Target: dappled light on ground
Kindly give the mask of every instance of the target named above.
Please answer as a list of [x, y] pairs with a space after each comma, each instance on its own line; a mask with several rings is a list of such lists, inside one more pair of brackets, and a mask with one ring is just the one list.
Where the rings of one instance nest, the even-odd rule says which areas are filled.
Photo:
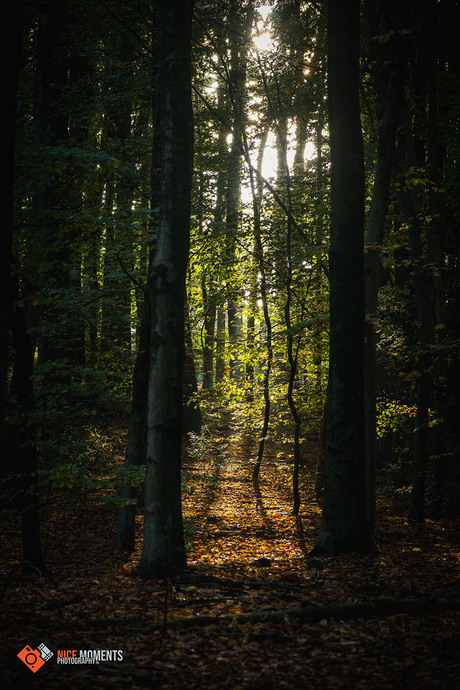
[[[406, 495], [387, 491], [379, 497], [378, 517], [380, 546], [376, 555], [313, 559], [308, 554], [314, 545], [320, 521], [320, 507], [314, 496], [315, 446], [304, 448], [306, 461], [301, 474], [302, 507], [299, 517], [292, 516], [291, 465], [276, 459], [278, 449], [269, 445], [257, 493], [252, 483], [252, 447], [233, 438], [229, 444], [209, 444], [201, 457], [186, 457], [184, 464], [184, 515], [189, 571], [178, 578], [158, 582], [138, 580], [135, 575], [141, 547], [142, 516], [138, 516], [138, 547], [128, 559], [114, 547], [116, 507], [103, 501], [82, 499], [70, 507], [56, 504], [44, 521], [44, 547], [50, 571], [46, 578], [21, 576], [19, 525], [15, 517], [2, 525], [2, 541], [7, 549], [2, 568], [2, 667], [6, 689], [30, 681], [30, 687], [71, 688], [272, 688], [453, 688], [460, 671], [458, 627], [459, 573], [458, 521], [452, 517], [418, 526], [405, 520]], [[16, 656], [26, 643], [35, 647], [43, 641], [50, 649], [122, 649], [123, 662], [61, 667], [49, 661], [35, 678]], [[452, 610], [424, 612], [423, 601], [452, 602]], [[393, 612], [394, 601], [416, 603], [412, 614]], [[378, 601], [381, 605], [375, 616], [362, 606]]]

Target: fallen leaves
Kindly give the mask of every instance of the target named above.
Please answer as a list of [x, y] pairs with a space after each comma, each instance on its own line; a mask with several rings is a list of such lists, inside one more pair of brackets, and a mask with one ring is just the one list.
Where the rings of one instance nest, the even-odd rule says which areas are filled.
[[[7, 548], [3, 568], [3, 587], [1, 648], [4, 687], [13, 687], [24, 672], [16, 660], [17, 649], [44, 641], [50, 648], [124, 649], [123, 664], [76, 668], [45, 665], [41, 678], [48, 688], [74, 687], [99, 688], [231, 689], [350, 688], [453, 688], [460, 670], [458, 625], [459, 615], [453, 611], [418, 611], [416, 617], [401, 605], [400, 599], [453, 601], [460, 598], [458, 520], [430, 521], [421, 529], [407, 522], [398, 503], [406, 499], [402, 496], [390, 499], [386, 493], [379, 501], [378, 516], [380, 549], [377, 555], [352, 555], [312, 560], [309, 555], [319, 528], [320, 508], [314, 500], [304, 503], [299, 517], [291, 516], [290, 466], [276, 463], [276, 449], [267, 449], [274, 462], [261, 466], [260, 493], [255, 495], [251, 479], [252, 463], [238, 442], [230, 442], [227, 454], [186, 462], [185, 470], [194, 490], [184, 493], [184, 514], [187, 531], [189, 571], [177, 579], [158, 582], [140, 580], [135, 577], [142, 535], [142, 516], [138, 517], [137, 551], [128, 559], [114, 548], [115, 507], [87, 500], [74, 505], [73, 510], [51, 512], [45, 516], [44, 547], [52, 574], [45, 579], [20, 577], [20, 529], [15, 519], [3, 524], [1, 537]], [[302, 497], [313, 495], [314, 460], [301, 472]], [[384, 614], [385, 601], [398, 599], [399, 605]], [[362, 613], [358, 620], [346, 619], [351, 611]]]

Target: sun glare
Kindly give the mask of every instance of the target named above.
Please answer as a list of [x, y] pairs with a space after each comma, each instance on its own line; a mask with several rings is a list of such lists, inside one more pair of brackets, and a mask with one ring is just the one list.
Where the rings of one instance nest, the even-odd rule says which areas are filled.
[[273, 46], [273, 42], [269, 31], [263, 31], [263, 32], [256, 34], [252, 37], [252, 41], [255, 46], [259, 52], [264, 51], [270, 50]]
[[252, 39], [253, 44], [259, 52], [271, 50], [275, 45], [271, 36], [270, 27], [270, 21], [269, 16], [272, 10], [271, 5], [263, 5], [257, 9], [259, 15], [262, 19], [262, 27], [256, 21], [256, 27], [253, 32]]

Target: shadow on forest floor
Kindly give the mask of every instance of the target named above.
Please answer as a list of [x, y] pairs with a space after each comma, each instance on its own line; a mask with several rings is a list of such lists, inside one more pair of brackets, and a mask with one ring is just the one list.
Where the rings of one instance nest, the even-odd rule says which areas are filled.
[[[406, 520], [407, 496], [384, 487], [379, 488], [378, 519], [379, 553], [367, 556], [349, 555], [312, 561], [307, 556], [317, 536], [321, 511], [313, 492], [316, 447], [304, 447], [305, 464], [301, 472], [301, 493], [304, 500], [298, 518], [292, 516], [291, 467], [282, 447], [268, 443], [257, 494], [252, 483], [253, 452], [251, 444], [232, 437], [228, 443], [209, 444], [204, 453], [184, 459], [184, 510], [189, 571], [177, 579], [158, 582], [137, 580], [135, 573], [141, 546], [142, 516], [138, 518], [137, 551], [127, 558], [115, 548], [116, 507], [112, 503], [82, 498], [71, 506], [62, 503], [43, 515], [43, 544], [50, 573], [45, 579], [20, 575], [20, 524], [16, 517], [0, 525], [4, 553], [1, 571], [1, 688], [143, 688], [200, 689], [367, 688], [456, 688], [460, 674], [459, 613], [454, 610], [460, 599], [458, 517], [416, 525]], [[57, 650], [122, 650], [123, 660], [101, 661], [92, 665], [56, 664]], [[34, 675], [16, 656], [26, 644], [35, 649], [43, 642], [55, 655]], [[423, 609], [426, 601], [452, 602], [441, 611]], [[391, 608], [393, 600], [412, 602], [409, 613]]]

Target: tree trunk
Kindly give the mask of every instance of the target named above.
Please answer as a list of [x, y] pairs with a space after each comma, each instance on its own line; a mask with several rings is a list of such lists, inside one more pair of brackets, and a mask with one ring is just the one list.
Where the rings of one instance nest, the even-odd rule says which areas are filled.
[[[12, 416], [14, 420], [7, 428], [5, 469], [7, 473], [12, 472], [19, 476], [18, 495], [16, 506], [21, 515], [21, 523], [23, 558], [23, 572], [44, 574], [45, 568], [41, 545], [39, 497], [37, 436], [35, 424], [35, 407], [33, 381], [34, 347], [34, 340], [28, 331], [26, 319], [27, 311], [25, 307], [17, 307], [13, 313], [11, 322], [15, 355], [15, 361], [11, 385], [11, 397], [16, 400], [16, 408]], [[18, 298], [17, 288], [14, 297]]]
[[202, 390], [211, 390], [214, 385], [214, 350], [216, 317], [216, 310], [215, 287], [214, 281], [210, 280], [210, 290], [208, 291], [206, 283], [206, 277], [204, 274], [201, 281], [202, 295], [204, 314], [204, 321], [202, 341], [203, 359], [203, 373]]
[[182, 433], [185, 435], [191, 432], [198, 434], [201, 432], [202, 424], [202, 418], [201, 411], [194, 397], [198, 390], [198, 385], [195, 362], [193, 354], [193, 345], [188, 308], [186, 308], [185, 319], [185, 345], [186, 349], [183, 379], [183, 403], [184, 407], [183, 416], [183, 428]]
[[315, 553], [331, 555], [349, 551], [368, 552], [374, 548], [366, 517], [364, 409], [364, 267], [363, 248], [364, 226], [364, 162], [359, 97], [359, 1], [355, 0], [345, 3], [338, 0], [330, 0], [328, 8], [328, 59], [329, 67], [328, 84], [331, 163], [330, 313], [330, 368], [329, 373], [325, 480], [321, 526]]
[[230, 377], [239, 384], [244, 381], [244, 364], [238, 351], [241, 344], [242, 321], [240, 305], [240, 292], [234, 268], [236, 264], [236, 241], [239, 225], [239, 218], [241, 175], [241, 164], [242, 142], [245, 125], [245, 96], [247, 55], [252, 15], [248, 8], [242, 8], [238, 2], [232, 2], [229, 14], [229, 36], [231, 44], [229, 83], [229, 93], [233, 109], [232, 136], [231, 149], [228, 156], [226, 224], [227, 228], [226, 259], [229, 272], [229, 283], [227, 309], [228, 319]]
[[151, 337], [147, 437], [143, 552], [137, 574], [145, 578], [165, 577], [186, 568], [181, 499], [182, 383], [185, 354], [185, 290], [190, 238], [191, 189], [193, 156], [193, 130], [191, 88], [191, 33], [193, 6], [191, 0], [161, 0], [161, 31], [162, 43], [159, 80], [159, 99], [162, 155], [159, 229], [156, 250], [149, 270], [148, 287], [151, 312]]
[[[367, 513], [369, 529], [373, 534], [375, 526], [376, 440], [376, 356], [377, 336], [375, 322], [377, 313], [379, 282], [381, 274], [381, 264], [380, 249], [383, 241], [385, 220], [388, 207], [390, 183], [392, 178], [396, 135], [400, 119], [404, 85], [407, 49], [407, 37], [395, 31], [395, 35], [391, 39], [390, 46], [386, 46], [385, 53], [377, 56], [375, 71], [375, 86], [377, 93], [382, 99], [382, 119], [379, 135], [378, 152], [371, 204], [366, 232], [365, 272], [366, 304], [365, 373], [366, 470], [367, 500]], [[391, 25], [387, 27], [389, 31], [407, 27], [407, 23], [400, 24], [395, 16]], [[386, 80], [382, 76], [382, 65], [384, 61], [391, 64]], [[375, 36], [377, 27], [371, 26], [371, 34]]]
[[216, 319], [216, 362], [215, 381], [217, 384], [222, 383], [225, 375], [225, 313], [223, 305], [218, 305]]
[[118, 514], [116, 542], [118, 547], [125, 551], [133, 551], [135, 547], [135, 519], [140, 489], [136, 488], [129, 474], [135, 469], [145, 464], [146, 451], [147, 421], [147, 409], [149, 377], [150, 329], [150, 317], [148, 299], [146, 299], [144, 305], [138, 350], [133, 375], [132, 401], [124, 466], [127, 475], [122, 486], [120, 497], [120, 504]]
[[2, 297], [0, 305], [0, 458], [3, 458], [5, 435], [5, 423], [8, 394], [9, 334], [10, 311], [12, 306], [11, 299], [11, 259], [13, 230], [15, 150], [16, 114], [17, 93], [22, 51], [23, 26], [24, 16], [24, 1], [20, 0], [11, 7], [11, 15], [8, 21], [10, 35], [9, 44], [9, 77], [6, 82], [5, 102], [4, 106], [5, 146], [4, 162], [6, 173], [3, 184], [4, 202], [4, 219], [3, 230], [0, 234], [0, 293]]
[[[259, 439], [257, 456], [252, 475], [256, 495], [259, 495], [259, 474], [269, 427], [271, 405], [270, 390], [270, 377], [273, 359], [272, 332], [272, 325], [268, 307], [268, 294], [266, 277], [265, 262], [261, 231], [260, 207], [262, 198], [262, 185], [255, 180], [254, 172], [251, 168], [249, 172], [252, 198], [255, 252], [260, 278], [260, 295], [266, 332], [266, 366], [263, 381], [263, 391], [264, 405], [263, 422]], [[257, 164], [257, 171], [261, 173], [264, 152], [268, 131], [267, 129], [262, 135]], [[245, 138], [245, 147], [247, 152], [247, 143]]]
[[[147, 441], [147, 416], [149, 385], [151, 320], [149, 294], [144, 290], [141, 322], [139, 330], [139, 341], [133, 375], [132, 400], [124, 467], [126, 474], [120, 494], [120, 504], [118, 513], [116, 543], [123, 551], [133, 551], [135, 547], [135, 521], [141, 490], [134, 486], [129, 474], [145, 464]], [[152, 87], [152, 110], [154, 122], [153, 134], [151, 142], [150, 209], [157, 209], [160, 201], [160, 177], [161, 157], [159, 127], [159, 111], [156, 89]], [[154, 86], [158, 75], [158, 57], [157, 50], [153, 49], [151, 67], [152, 86]], [[158, 231], [156, 215], [151, 214], [149, 222], [149, 231], [152, 236], [157, 237]], [[150, 246], [148, 256], [149, 268], [154, 252], [154, 246]]]

